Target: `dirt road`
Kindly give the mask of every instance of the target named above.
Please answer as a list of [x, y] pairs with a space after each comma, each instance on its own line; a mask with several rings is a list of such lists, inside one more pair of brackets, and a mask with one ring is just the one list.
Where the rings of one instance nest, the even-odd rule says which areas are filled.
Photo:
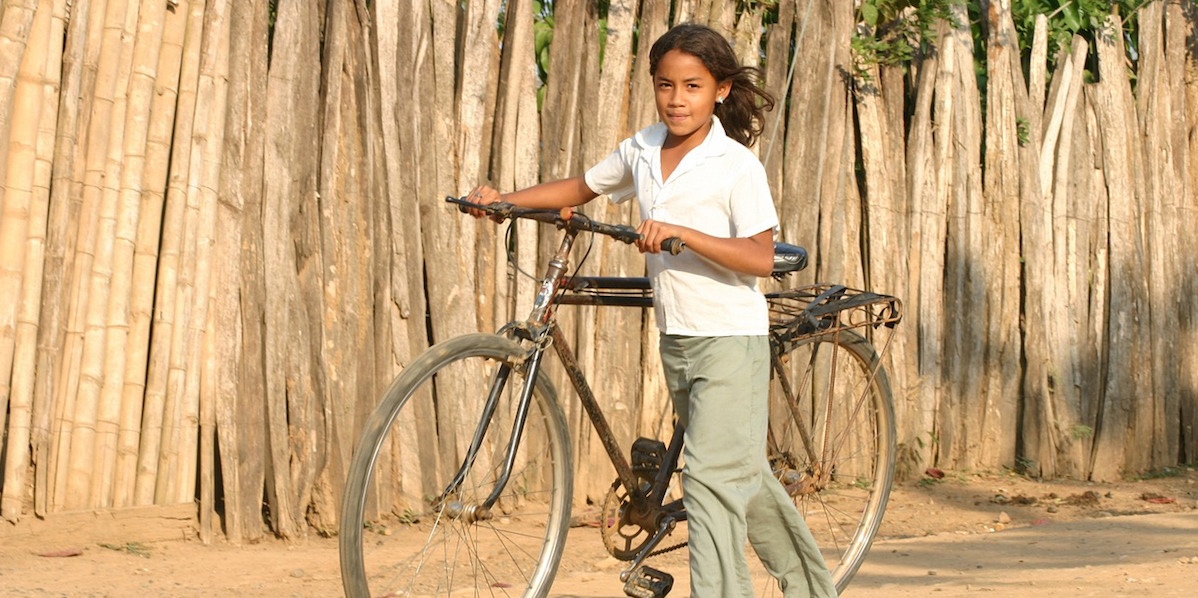
[[[859, 597], [970, 596], [1036, 598], [1052, 596], [1194, 596], [1198, 587], [1198, 472], [1188, 468], [1159, 479], [1108, 485], [1065, 483], [1044, 484], [1016, 476], [952, 475], [896, 488], [881, 536], [846, 595]], [[0, 527], [0, 595], [22, 597], [60, 596], [81, 597], [178, 596], [317, 597], [341, 595], [335, 539], [312, 537], [292, 544], [273, 540], [250, 546], [204, 545], [195, 539], [194, 521], [167, 517], [150, 528], [104, 515], [86, 514]], [[573, 528], [553, 595], [564, 597], [618, 598], [623, 595], [617, 577], [621, 564], [605, 554], [596, 529]], [[662, 557], [658, 565], [676, 575], [676, 591], [670, 596], [686, 596], [685, 550]]]

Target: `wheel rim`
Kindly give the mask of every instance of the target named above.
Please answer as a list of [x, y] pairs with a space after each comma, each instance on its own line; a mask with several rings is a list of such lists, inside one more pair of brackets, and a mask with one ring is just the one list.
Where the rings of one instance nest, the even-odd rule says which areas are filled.
[[490, 493], [502, 465], [523, 377], [514, 370], [472, 467], [460, 485], [447, 496], [444, 492], [465, 458], [485, 401], [487, 384], [496, 368], [510, 366], [518, 352], [514, 344], [495, 337], [459, 339], [436, 347], [412, 365], [396, 380], [368, 428], [355, 460], [349, 486], [354, 486], [355, 476], [371, 479], [364, 492], [347, 489], [347, 510], [342, 523], [359, 529], [342, 536], [343, 569], [359, 569], [355, 592], [365, 585], [370, 595], [439, 596], [467, 590], [486, 596], [539, 595], [551, 585], [569, 517], [570, 474], [563, 420], [548, 385], [538, 385], [511, 476], [497, 503], [485, 514], [479, 507]]
[[794, 499], [827, 563], [838, 591], [843, 591], [865, 557], [880, 524], [893, 474], [893, 417], [888, 382], [872, 348], [858, 335], [842, 331], [838, 338], [826, 337], [798, 346], [788, 355], [783, 365], [791, 384], [808, 437], [806, 441], [789, 408], [784, 405], [780, 381], [773, 381], [769, 443], [771, 466]]

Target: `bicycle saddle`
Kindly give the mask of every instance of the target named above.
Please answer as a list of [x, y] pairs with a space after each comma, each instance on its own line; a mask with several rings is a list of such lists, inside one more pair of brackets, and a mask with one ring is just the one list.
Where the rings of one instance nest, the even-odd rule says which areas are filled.
[[772, 275], [775, 277], [780, 277], [792, 272], [803, 270], [807, 266], [808, 254], [806, 250], [802, 247], [785, 243], [774, 242], [774, 262]]

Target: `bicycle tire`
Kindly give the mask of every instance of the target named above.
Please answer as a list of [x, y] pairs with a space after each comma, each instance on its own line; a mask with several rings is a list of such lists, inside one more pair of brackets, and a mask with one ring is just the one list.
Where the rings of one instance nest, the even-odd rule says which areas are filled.
[[[768, 450], [773, 469], [795, 501], [824, 556], [838, 592], [843, 592], [865, 559], [880, 526], [893, 482], [896, 450], [893, 399], [889, 379], [872, 344], [854, 331], [844, 331], [812, 338], [797, 345], [781, 361], [797, 401], [797, 413], [787, 406], [777, 374], [772, 382]], [[809, 432], [812, 451], [807, 451], [795, 418], [800, 417]]]
[[[341, 514], [339, 546], [343, 588], [348, 597], [395, 595], [447, 595], [469, 589], [476, 594], [506, 596], [545, 596], [552, 585], [569, 527], [573, 475], [566, 424], [554, 390], [544, 374], [539, 374], [512, 474], [489, 518], [471, 522], [461, 507], [480, 504], [489, 495], [504, 458], [519, 392], [525, 381], [520, 368], [525, 351], [513, 340], [495, 335], [473, 333], [432, 346], [398, 375], [367, 422], [349, 468]], [[439, 500], [463, 461], [494, 377], [485, 373], [508, 367], [511, 373], [482, 446], [459, 489]]]

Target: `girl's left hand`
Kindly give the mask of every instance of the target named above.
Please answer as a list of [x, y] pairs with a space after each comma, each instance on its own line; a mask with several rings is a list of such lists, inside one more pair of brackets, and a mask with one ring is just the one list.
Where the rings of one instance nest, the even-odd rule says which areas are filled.
[[636, 230], [642, 237], [635, 243], [640, 253], [658, 253], [662, 251], [661, 243], [668, 238], [676, 237], [685, 240], [684, 233], [688, 228], [652, 220], [643, 220]]

